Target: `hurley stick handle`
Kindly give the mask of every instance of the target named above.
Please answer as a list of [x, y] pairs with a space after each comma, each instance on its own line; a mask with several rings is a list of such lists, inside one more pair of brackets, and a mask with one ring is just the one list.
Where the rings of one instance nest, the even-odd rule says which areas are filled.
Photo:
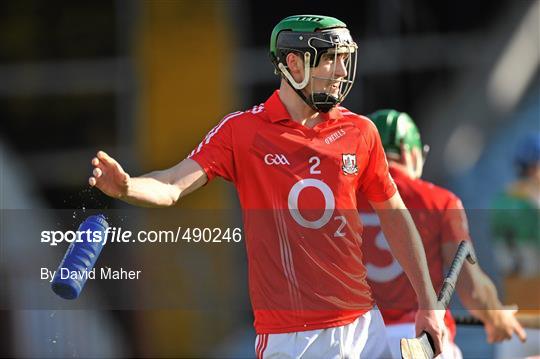
[[471, 264], [475, 264], [476, 260], [473, 249], [469, 241], [462, 241], [459, 245], [457, 251], [447, 274], [445, 278], [441, 289], [438, 296], [438, 302], [443, 309], [447, 308], [455, 289], [455, 286], [460, 272], [465, 259]]
[[[449, 270], [444, 280], [443, 285], [438, 295], [438, 304], [440, 309], [446, 309], [454, 292], [457, 280], [463, 264], [466, 259], [472, 264], [476, 264], [476, 260], [472, 246], [469, 241], [462, 241], [459, 245], [456, 253]], [[434, 342], [429, 333], [423, 331], [418, 338], [410, 339], [403, 338], [400, 343], [401, 347], [402, 358], [408, 359], [413, 358], [434, 358], [435, 348]]]

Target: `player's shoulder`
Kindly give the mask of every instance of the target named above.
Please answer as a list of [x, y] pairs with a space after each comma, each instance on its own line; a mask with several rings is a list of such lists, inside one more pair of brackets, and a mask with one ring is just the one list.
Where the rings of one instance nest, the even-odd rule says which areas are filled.
[[454, 193], [450, 190], [425, 180], [418, 179], [413, 182], [415, 182], [415, 186], [423, 196], [427, 198], [437, 206], [435, 207], [441, 207], [454, 206], [455, 202], [461, 204], [461, 199]]
[[229, 113], [221, 118], [217, 126], [224, 126], [236, 128], [238, 127], [241, 128], [251, 121], [258, 118], [262, 118], [264, 115], [264, 103], [261, 103], [250, 108], [246, 110], [240, 110]]
[[375, 128], [375, 126], [373, 122], [367, 117], [356, 113], [342, 106], [337, 106], [335, 111], [339, 111], [339, 112], [345, 121], [348, 121], [352, 123], [356, 126], [360, 128], [365, 128], [369, 127], [371, 128]]
[[373, 139], [378, 138], [378, 131], [374, 123], [367, 117], [353, 112], [342, 106], [339, 106], [335, 109], [340, 112], [342, 117], [341, 121], [346, 122], [358, 130], [368, 142], [373, 143]]

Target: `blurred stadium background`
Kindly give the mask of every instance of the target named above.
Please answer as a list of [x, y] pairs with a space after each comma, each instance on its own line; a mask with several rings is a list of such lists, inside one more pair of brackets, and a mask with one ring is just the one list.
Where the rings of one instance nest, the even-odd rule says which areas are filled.
[[[343, 105], [364, 115], [380, 108], [396, 108], [413, 115], [431, 149], [424, 177], [456, 191], [469, 211], [487, 209], [493, 196], [515, 177], [511, 159], [515, 146], [526, 133], [540, 130], [539, 1], [485, 0], [470, 1], [386, 0], [363, 0], [352, 3], [320, 1], [135, 1], [81, 2], [37, 1], [0, 1], [0, 210], [28, 209], [125, 208], [122, 204], [85, 190], [92, 155], [101, 148], [120, 160], [131, 175], [165, 167], [180, 161], [225, 114], [263, 102], [279, 84], [268, 58], [269, 35], [274, 25], [284, 16], [301, 13], [332, 15], [346, 22], [359, 46], [359, 70], [355, 86]], [[245, 308], [224, 315], [186, 310], [78, 310], [74, 311], [16, 310], [9, 306], [0, 308], [0, 355], [13, 357], [253, 357], [253, 339], [246, 284], [246, 263], [242, 247], [236, 253], [221, 259], [224, 271], [208, 265], [215, 253], [199, 253], [203, 282], [186, 280], [179, 265], [172, 279], [183, 283], [170, 291], [196, 291], [196, 286], [213, 287], [221, 285], [214, 300], [225, 299], [245, 304]], [[39, 295], [31, 290], [12, 285], [11, 273], [21, 262], [26, 251], [40, 246], [3, 223], [2, 237], [19, 236], [9, 248], [0, 245], [0, 297], [7, 303], [21, 300], [26, 295]], [[234, 188], [220, 179], [185, 200], [183, 208], [237, 208]], [[471, 217], [471, 228], [483, 267], [497, 279], [487, 224]], [[483, 330], [466, 328], [457, 336], [466, 357], [487, 358], [493, 355], [493, 347], [486, 346]], [[123, 247], [108, 254], [134, 263], [151, 262], [156, 258]], [[141, 287], [125, 294], [152, 293], [156, 288]], [[106, 296], [106, 286], [89, 298]]]

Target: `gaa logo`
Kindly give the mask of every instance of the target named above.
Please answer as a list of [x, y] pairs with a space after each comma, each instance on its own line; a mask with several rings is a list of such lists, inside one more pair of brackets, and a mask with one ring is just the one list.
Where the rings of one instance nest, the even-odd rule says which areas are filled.
[[286, 157], [282, 154], [266, 154], [264, 157], [264, 162], [268, 165], [290, 165], [290, 164]]

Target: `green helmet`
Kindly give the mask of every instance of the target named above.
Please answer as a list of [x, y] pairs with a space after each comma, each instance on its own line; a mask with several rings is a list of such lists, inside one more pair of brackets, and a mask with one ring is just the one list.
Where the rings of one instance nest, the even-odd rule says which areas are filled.
[[392, 155], [393, 154], [399, 157], [401, 154], [401, 149], [400, 147], [402, 143], [410, 148], [417, 148], [423, 151], [424, 157], [429, 149], [428, 145], [423, 147], [419, 130], [411, 117], [407, 113], [389, 109], [385, 109], [374, 112], [368, 116], [375, 124], [379, 132], [383, 146], [388, 155]]
[[[273, 29], [270, 41], [270, 56], [277, 72], [282, 75], [304, 101], [316, 111], [327, 112], [333, 107], [342, 102], [350, 91], [354, 82], [356, 71], [356, 65], [357, 45], [353, 40], [344, 22], [332, 17], [315, 15], [294, 15], [281, 20]], [[340, 82], [340, 89], [337, 97], [328, 92], [320, 92], [314, 93], [313, 89], [307, 97], [301, 90], [305, 88], [312, 77], [310, 68], [318, 66], [322, 55], [327, 53], [336, 56], [344, 53], [349, 55], [345, 64], [348, 75], [342, 79], [326, 78], [317, 78], [329, 82]], [[286, 57], [291, 51], [303, 57], [305, 69], [305, 76], [303, 82], [296, 82], [287, 68]]]

